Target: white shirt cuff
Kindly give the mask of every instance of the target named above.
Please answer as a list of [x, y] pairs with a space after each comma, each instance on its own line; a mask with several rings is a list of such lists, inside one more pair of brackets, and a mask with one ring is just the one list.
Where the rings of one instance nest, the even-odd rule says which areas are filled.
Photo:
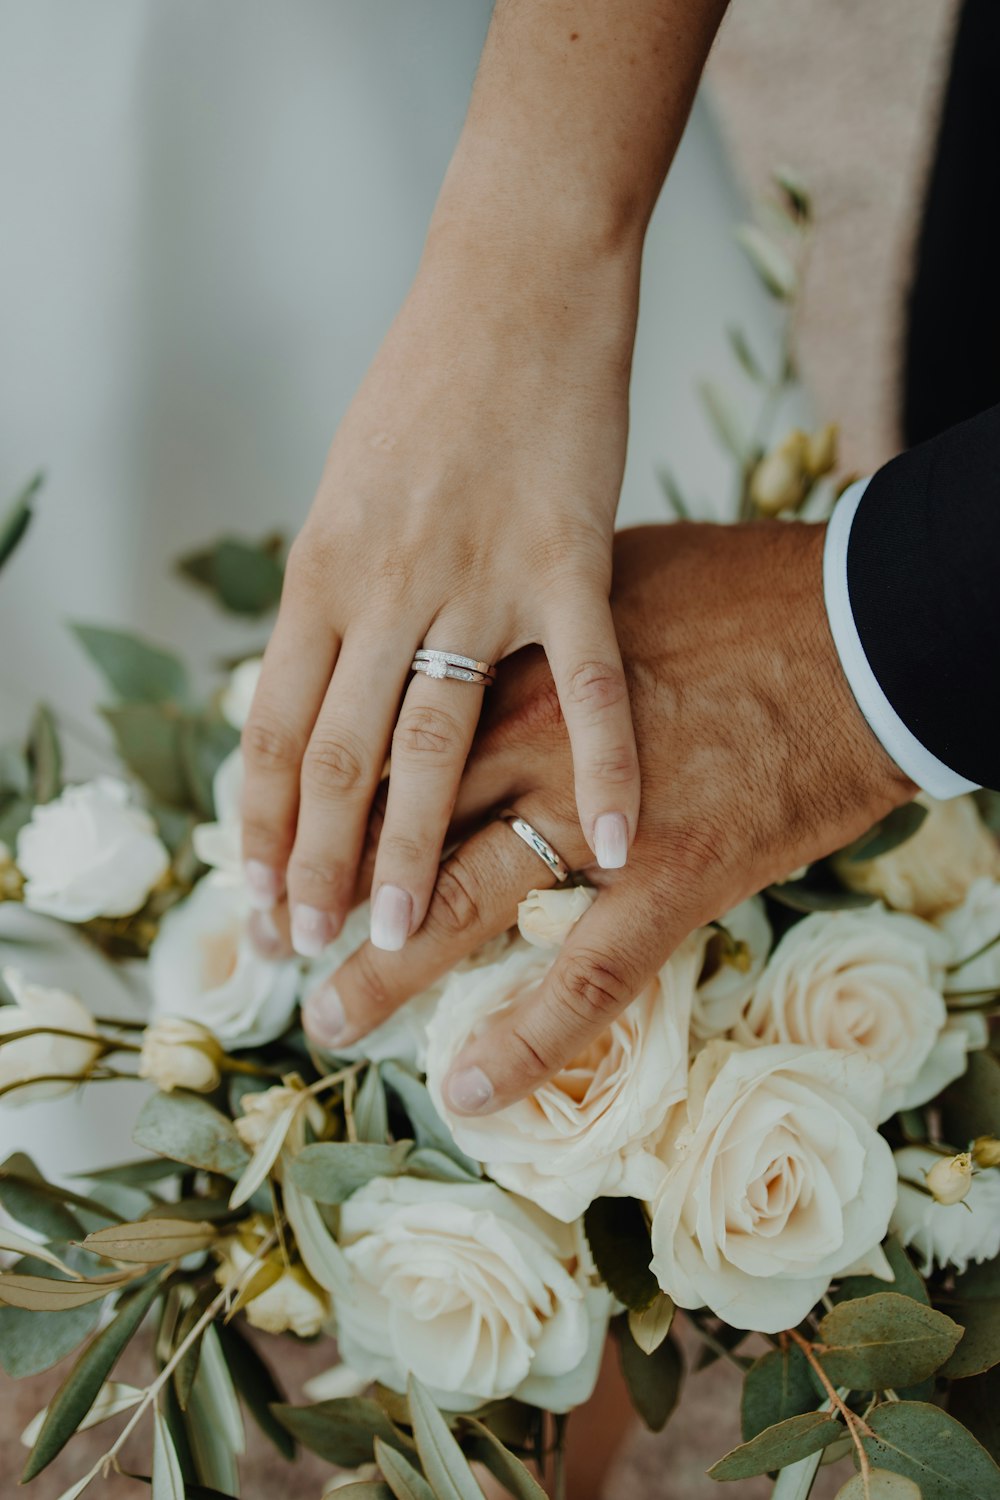
[[855, 622], [850, 601], [847, 567], [849, 539], [853, 520], [869, 479], [865, 478], [850, 485], [836, 505], [828, 524], [824, 554], [824, 592], [828, 619], [840, 661], [856, 701], [877, 739], [906, 776], [924, 791], [939, 799], [947, 799], [977, 789], [977, 785], [952, 770], [927, 749], [903, 722], [884, 693], [868, 661]]

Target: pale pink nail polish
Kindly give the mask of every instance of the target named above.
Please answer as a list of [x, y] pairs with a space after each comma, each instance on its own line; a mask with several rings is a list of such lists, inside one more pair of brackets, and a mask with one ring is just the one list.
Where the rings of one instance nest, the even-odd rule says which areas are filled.
[[628, 853], [628, 823], [621, 813], [606, 813], [597, 818], [594, 827], [594, 850], [598, 864], [602, 869], [621, 869], [626, 864]]
[[272, 909], [278, 903], [283, 891], [283, 878], [279, 871], [255, 859], [248, 859], [243, 866], [251, 903], [256, 909], [264, 911]]
[[452, 1074], [446, 1083], [446, 1093], [450, 1104], [460, 1113], [473, 1114], [480, 1112], [489, 1104], [493, 1097], [493, 1085], [481, 1068], [473, 1066]]
[[326, 1050], [332, 1050], [346, 1041], [349, 1035], [349, 1029], [343, 1004], [337, 992], [329, 985], [312, 993], [307, 999], [303, 1008], [303, 1020], [307, 1033], [317, 1045]]
[[410, 895], [399, 887], [384, 884], [377, 892], [372, 905], [370, 925], [370, 938], [374, 947], [386, 951], [398, 951], [403, 948], [409, 935], [413, 904]]
[[297, 954], [307, 958], [315, 958], [320, 956], [336, 934], [336, 925], [330, 914], [306, 905], [297, 905], [292, 908], [291, 931], [292, 942]]

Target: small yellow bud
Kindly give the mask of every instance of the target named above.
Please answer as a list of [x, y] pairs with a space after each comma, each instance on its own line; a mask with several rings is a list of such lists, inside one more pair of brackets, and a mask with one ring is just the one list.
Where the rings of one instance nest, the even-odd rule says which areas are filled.
[[767, 516], [775, 516], [785, 511], [797, 509], [804, 499], [808, 490], [809, 476], [806, 467], [806, 456], [809, 439], [800, 429], [793, 429], [778, 447], [761, 459], [754, 470], [750, 484], [750, 497], [758, 512]]
[[1000, 1140], [991, 1135], [984, 1135], [979, 1137], [974, 1141], [971, 1154], [976, 1166], [983, 1168], [995, 1167], [1000, 1166]]
[[811, 478], [816, 479], [830, 472], [836, 465], [839, 433], [838, 425], [830, 422], [818, 432], [809, 436], [806, 441], [805, 466]]
[[926, 1178], [926, 1186], [937, 1202], [946, 1205], [956, 1204], [966, 1197], [970, 1189], [972, 1178], [972, 1158], [970, 1152], [962, 1152], [952, 1157], [939, 1159], [928, 1172]]

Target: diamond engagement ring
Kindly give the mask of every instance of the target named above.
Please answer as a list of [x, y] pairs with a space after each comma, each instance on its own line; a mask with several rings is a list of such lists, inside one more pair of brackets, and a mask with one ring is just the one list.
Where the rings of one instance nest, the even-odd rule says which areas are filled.
[[500, 821], [506, 822], [511, 829], [542, 861], [560, 884], [566, 881], [570, 874], [569, 868], [554, 848], [526, 819], [512, 810], [506, 810], [499, 815]]
[[495, 679], [495, 668], [490, 664], [462, 654], [423, 648], [416, 652], [410, 670], [421, 672], [434, 679], [451, 679], [479, 685], [491, 686]]

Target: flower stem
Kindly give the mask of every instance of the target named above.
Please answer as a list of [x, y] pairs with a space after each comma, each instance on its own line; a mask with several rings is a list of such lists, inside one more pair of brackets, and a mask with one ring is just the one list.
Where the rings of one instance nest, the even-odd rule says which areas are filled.
[[867, 1422], [852, 1412], [830, 1380], [815, 1352], [815, 1346], [795, 1329], [788, 1329], [787, 1336], [799, 1346], [823, 1386], [831, 1405], [842, 1417], [857, 1451], [859, 1468], [865, 1495], [870, 1492], [870, 1469], [868, 1456], [861, 1439], [862, 1435], [874, 1436]]

